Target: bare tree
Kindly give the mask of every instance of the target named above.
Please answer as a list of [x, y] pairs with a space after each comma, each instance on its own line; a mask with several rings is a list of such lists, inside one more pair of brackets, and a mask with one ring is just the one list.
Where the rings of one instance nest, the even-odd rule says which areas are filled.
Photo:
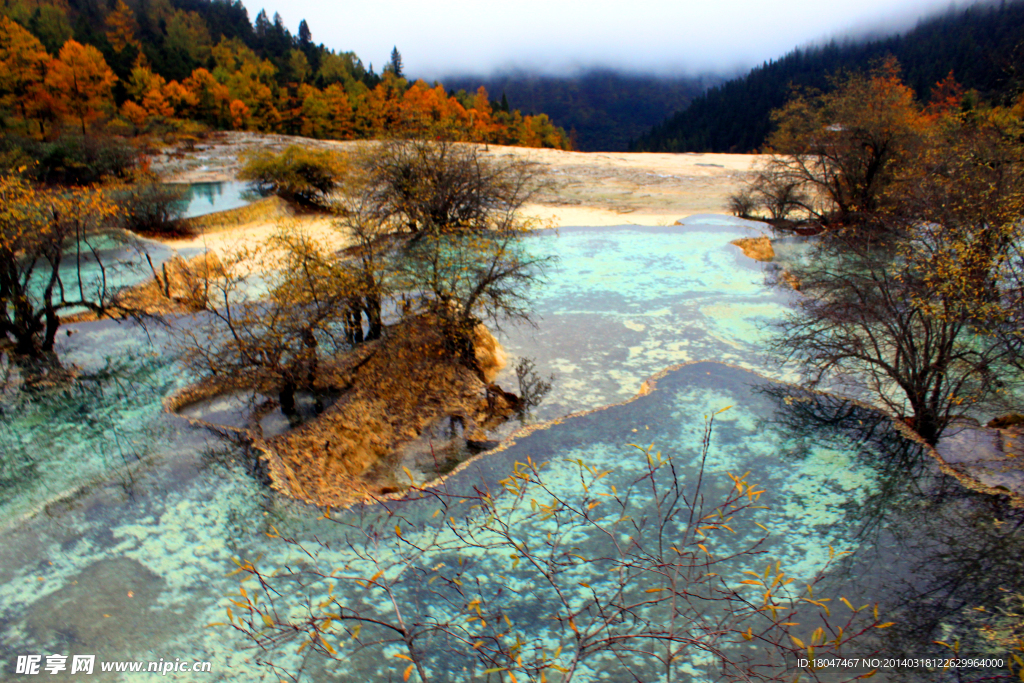
[[[395, 277], [397, 252], [404, 241], [403, 236], [398, 235], [392, 221], [382, 218], [365, 193], [337, 201], [332, 206], [332, 210], [338, 217], [334, 223], [335, 230], [355, 243], [340, 255], [340, 266], [348, 272], [356, 285], [354, 295], [350, 300], [348, 325], [352, 335], [350, 342], [358, 343], [379, 338], [383, 331], [383, 307], [385, 302], [395, 296]], [[363, 315], [366, 319], [366, 334], [363, 334]]]
[[[338, 254], [288, 225], [262, 250], [238, 254], [226, 264], [228, 276], [207, 281], [203, 289], [214, 293], [199, 326], [183, 329], [181, 345], [190, 368], [201, 377], [214, 378], [261, 392], [276, 392], [286, 414], [294, 408], [295, 391], [311, 387], [321, 360], [383, 335], [388, 302], [396, 302], [393, 321], [412, 314], [439, 327], [447, 353], [475, 369], [474, 330], [484, 320], [496, 325], [529, 320], [529, 287], [538, 281], [548, 258], [532, 255], [524, 241], [527, 222], [516, 213], [534, 187], [535, 167], [516, 161], [495, 163], [480, 159], [476, 147], [439, 143], [387, 143], [382, 153], [370, 161], [370, 181], [361, 191], [333, 203], [334, 227], [352, 244]], [[249, 296], [247, 283], [259, 268], [272, 273], [268, 297]], [[402, 184], [393, 176], [381, 176], [382, 169], [401, 169]], [[412, 233], [405, 228], [410, 219], [418, 226]], [[268, 257], [282, 263], [258, 262]], [[391, 201], [401, 196], [400, 209]]]
[[[258, 393], [277, 394], [283, 413], [294, 415], [296, 391], [314, 389], [321, 360], [349, 347], [352, 340], [349, 315], [352, 300], [360, 295], [360, 283], [331, 257], [327, 248], [305, 234], [281, 232], [263, 250], [243, 250], [224, 260], [224, 276], [211, 278], [204, 284], [210, 296], [208, 308], [191, 323], [178, 327], [178, 340], [186, 366], [199, 378], [218, 380], [227, 387], [246, 388]], [[251, 292], [254, 274], [263, 269], [261, 260], [273, 257], [283, 267], [269, 275], [269, 291], [265, 298]]]
[[802, 179], [781, 171], [778, 167], [770, 162], [767, 166], [759, 172], [757, 177], [753, 184], [753, 194], [756, 198], [757, 204], [767, 210], [769, 217], [774, 220], [785, 220], [795, 211], [801, 211], [813, 215], [815, 211], [811, 196], [805, 190], [807, 183]]
[[522, 217], [516, 213], [539, 189], [540, 171], [536, 164], [520, 159], [493, 161], [483, 156], [481, 148], [477, 145], [444, 141], [385, 141], [369, 161], [368, 199], [384, 219], [395, 219], [413, 235], [489, 230], [502, 232], [522, 227]]
[[364, 272], [379, 267], [382, 243], [395, 249], [389, 258], [395, 273], [391, 295], [403, 298], [405, 313], [426, 314], [439, 325], [450, 353], [475, 366], [471, 331], [483, 321], [499, 326], [508, 322], [529, 321], [529, 288], [538, 282], [550, 258], [533, 256], [524, 240], [530, 223], [519, 211], [541, 185], [537, 165], [518, 159], [489, 160], [483, 157], [479, 146], [441, 141], [392, 141], [384, 143], [367, 162], [367, 184], [359, 199], [346, 205], [344, 224], [359, 242], [358, 255]]
[[780, 322], [770, 348], [778, 363], [797, 362], [806, 372], [806, 381], [812, 386], [834, 386], [876, 401], [913, 427], [929, 443], [934, 445], [950, 421], [974, 406], [993, 405], [1009, 393], [1011, 353], [983, 331], [977, 322], [975, 300], [959, 295], [953, 287], [936, 287], [927, 259], [912, 258], [891, 249], [835, 238], [824, 241], [813, 258], [792, 273], [800, 282], [802, 295], [794, 311]]
[[433, 234], [408, 242], [398, 263], [400, 285], [408, 294], [416, 310], [429, 314], [438, 324], [450, 352], [472, 366], [476, 364], [472, 342], [472, 331], [480, 323], [486, 321], [496, 328], [507, 322], [530, 322], [530, 289], [542, 280], [544, 268], [553, 258], [531, 254], [520, 232], [512, 230], [478, 232], [441, 235]]
[[[796, 657], [826, 657], [883, 625], [869, 607], [827, 608], [828, 598], [815, 594], [816, 579], [798, 588], [780, 565], [762, 557], [765, 538], [752, 522], [762, 491], [746, 476], [732, 476], [730, 485], [713, 493], [705, 489], [704, 467], [712, 430], [708, 421], [694, 477], [682, 477], [672, 458], [639, 445], [618, 471], [600, 469], [580, 460], [564, 463], [517, 462], [499, 490], [451, 491], [446, 487], [415, 491], [410, 499], [382, 503], [336, 521], [339, 527], [308, 546], [270, 531], [303, 555], [302, 563], [267, 573], [251, 562], [237, 561], [243, 588], [233, 598], [228, 622], [262, 650], [261, 661], [294, 681], [317, 673], [315, 659], [371, 659], [380, 667], [381, 652], [388, 652], [403, 680], [452, 680], [573, 681], [585, 676], [584, 671], [612, 667], [626, 680], [685, 680], [695, 664], [713, 681], [791, 681]], [[298, 670], [277, 666], [282, 647], [294, 647], [307, 654]], [[743, 541], [731, 536], [739, 528], [755, 531]]]

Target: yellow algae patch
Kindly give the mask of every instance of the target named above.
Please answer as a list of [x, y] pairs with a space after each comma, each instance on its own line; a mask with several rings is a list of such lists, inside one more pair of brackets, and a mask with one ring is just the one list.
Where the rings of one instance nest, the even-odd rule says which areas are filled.
[[730, 243], [740, 248], [747, 257], [760, 261], [769, 262], [773, 260], [775, 255], [770, 239], [764, 236], [753, 238], [742, 238], [734, 240]]

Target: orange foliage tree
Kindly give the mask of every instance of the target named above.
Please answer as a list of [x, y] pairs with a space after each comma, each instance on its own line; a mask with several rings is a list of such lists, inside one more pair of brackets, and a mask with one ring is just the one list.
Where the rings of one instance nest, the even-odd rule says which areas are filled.
[[[118, 214], [118, 206], [105, 194], [89, 187], [43, 193], [17, 177], [0, 177], [0, 339], [12, 340], [19, 354], [30, 357], [52, 353], [61, 311], [70, 308], [86, 308], [101, 315], [107, 311], [114, 294], [95, 240]], [[84, 275], [84, 268], [90, 260], [98, 271], [98, 278]]]
[[69, 40], [61, 49], [57, 58], [51, 64], [44, 83], [53, 95], [56, 108], [59, 114], [76, 119], [80, 123], [83, 136], [87, 135], [87, 124], [94, 120], [113, 107], [111, 88], [117, 79], [103, 58], [102, 54], [94, 47]]
[[[6, 17], [0, 15], [0, 116], [5, 116], [2, 126], [28, 126], [31, 118], [46, 98], [42, 85], [50, 58], [40, 41], [19, 25]], [[14, 117], [17, 121], [7, 122], [5, 114], [16, 110], [18, 114]]]
[[[222, 39], [212, 48], [200, 16], [178, 12], [171, 16], [178, 51], [210, 58], [213, 69], [197, 68], [181, 82], [170, 80], [150, 66], [141, 51], [124, 83], [127, 97], [116, 112], [140, 131], [159, 125], [177, 125], [183, 119], [192, 119], [212, 127], [277, 132], [332, 139], [406, 137], [560, 148], [571, 148], [567, 136], [544, 115], [529, 116], [493, 110], [483, 86], [473, 95], [449, 95], [440, 83], [430, 85], [421, 80], [411, 83], [391, 69], [372, 88], [353, 74], [352, 55], [331, 55], [315, 74], [304, 52], [294, 48], [286, 61], [278, 65], [260, 56], [238, 39]], [[86, 136], [89, 124], [115, 109], [112, 88], [118, 79], [97, 48], [67, 39], [56, 59], [51, 59], [38, 39], [8, 17], [0, 17], [0, 114], [8, 125], [15, 125], [41, 137], [51, 134], [43, 128], [48, 117], [74, 120]], [[133, 11], [121, 0], [104, 21], [106, 38], [121, 60], [140, 47]], [[196, 41], [196, 50], [186, 50], [191, 35]]]
[[137, 27], [133, 13], [123, 0], [118, 0], [116, 7], [106, 18], [105, 23], [107, 29], [105, 33], [107, 39], [116, 52], [121, 52], [130, 45], [140, 47], [135, 35]]
[[893, 61], [867, 76], [852, 76], [839, 81], [836, 91], [811, 100], [800, 96], [775, 115], [781, 126], [772, 140], [792, 153], [773, 155], [768, 170], [815, 189], [821, 202], [818, 216], [832, 222], [809, 256], [789, 269], [804, 295], [777, 327], [778, 333], [770, 346], [780, 361], [800, 364], [807, 382], [869, 396], [934, 445], [953, 421], [969, 416], [1016, 411], [1014, 398], [1024, 360], [1021, 295], [1024, 269], [1024, 146], [1020, 144], [1022, 123], [1011, 110], [960, 112], [963, 92], [950, 76], [936, 85], [933, 110], [926, 112], [897, 76]]
[[798, 95], [773, 114], [776, 129], [768, 140], [772, 154], [766, 174], [785, 179], [805, 190], [817, 203], [809, 202], [803, 207], [813, 214], [843, 220], [858, 214], [867, 214], [880, 208], [888, 191], [899, 181], [900, 173], [921, 147], [929, 132], [930, 120], [916, 102], [914, 91], [901, 81], [898, 62], [891, 58], [868, 74], [850, 74], [836, 79], [833, 92], [816, 96]]

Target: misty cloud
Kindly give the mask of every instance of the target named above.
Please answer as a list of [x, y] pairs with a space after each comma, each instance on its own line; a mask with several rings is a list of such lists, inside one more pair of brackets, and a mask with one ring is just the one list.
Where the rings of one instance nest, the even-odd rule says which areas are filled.
[[[379, 72], [394, 45], [401, 51], [407, 74], [431, 79], [450, 73], [482, 73], [512, 67], [552, 73], [594, 66], [677, 75], [737, 71], [780, 56], [793, 48], [853, 32], [891, 33], [911, 27], [919, 17], [950, 8], [949, 0], [847, 0], [808, 2], [804, 0], [733, 0], [728, 2], [592, 0], [586, 3], [561, 0], [522, 0], [502, 3], [459, 0], [412, 1], [404, 0], [352, 3], [327, 3], [317, 0], [268, 0], [262, 5], [271, 16], [277, 11], [294, 34], [301, 19], [307, 19], [315, 41], [336, 50], [352, 50]], [[248, 8], [252, 18], [262, 6], [255, 3]]]

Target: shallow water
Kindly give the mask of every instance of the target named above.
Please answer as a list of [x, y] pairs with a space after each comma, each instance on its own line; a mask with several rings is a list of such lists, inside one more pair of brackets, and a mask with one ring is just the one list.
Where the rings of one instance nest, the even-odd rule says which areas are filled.
[[[316, 519], [320, 514], [270, 494], [249, 475], [243, 450], [160, 412], [160, 399], [186, 382], [174, 364], [160, 353], [165, 337], [152, 330], [153, 347], [141, 330], [106, 322], [79, 325], [65, 343], [65, 358], [95, 372], [132, 351], [133, 383], [30, 405], [3, 416], [0, 438], [3, 457], [0, 508], [6, 528], [0, 551], [0, 658], [11, 673], [18, 654], [97, 654], [100, 660], [210, 660], [215, 680], [278, 680], [256, 662], [259, 653], [229, 628], [204, 625], [225, 620], [226, 595], [238, 591], [231, 558], [251, 558], [267, 571], [305, 561], [293, 549], [264, 535], [271, 525], [304, 541], [340, 539], [345, 527]], [[655, 392], [638, 400], [561, 421], [476, 460], [444, 483], [452, 493], [497, 486], [519, 459], [549, 462], [546, 482], [569, 501], [581, 495], [573, 457], [616, 473], [607, 480], [624, 482], [646, 462], [630, 443], [654, 446], [677, 461], [684, 484], [693, 483], [705, 416], [732, 405], [717, 418], [705, 471], [709, 496], [729, 489], [726, 473], [743, 474], [764, 487], [769, 509], [753, 517], [773, 533], [750, 566], [760, 571], [769, 557], [804, 581], [828, 560], [828, 545], [854, 553], [827, 577], [828, 589], [850, 599], [875, 600], [898, 626], [886, 631], [877, 649], [916, 655], [942, 653], [933, 640], [959, 638], [977, 653], [985, 646], [973, 608], [984, 605], [993, 613], [1022, 585], [1020, 516], [994, 499], [971, 494], [936, 471], [919, 447], [903, 438], [879, 414], [831, 399], [790, 401], [797, 393], [736, 366], [689, 364], [658, 380]], [[538, 295], [539, 329], [509, 329], [502, 339], [511, 356], [534, 356], [541, 374], [557, 373], [553, 390], [534, 417], [544, 420], [633, 398], [644, 378], [672, 364], [711, 357], [750, 369], [769, 370], [759, 350], [760, 325], [786, 308], [786, 298], [763, 285], [762, 269], [726, 243], [751, 229], [743, 222], [719, 217], [698, 219], [681, 228], [568, 229], [535, 237], [536, 248], [562, 257], [548, 284]], [[564, 637], [542, 617], [530, 574], [509, 569], [508, 554], [466, 552], [469, 592], [492, 598], [501, 585], [513, 620], [546, 646]], [[392, 648], [366, 651], [342, 663], [309, 662], [313, 680], [398, 680], [404, 667]], [[427, 543], [434, 508], [422, 503], [400, 507], [407, 540]], [[369, 570], [365, 560], [337, 545], [320, 555], [323, 564]], [[599, 657], [576, 680], [628, 680]], [[443, 609], [425, 601], [420, 580], [403, 589], [413, 612]], [[389, 533], [372, 553], [379, 562], [398, 558], [405, 547]], [[292, 644], [269, 658], [289, 670], [301, 664]], [[387, 615], [381, 600], [357, 591], [365, 609]], [[704, 661], [698, 656], [680, 664], [698, 680]], [[97, 680], [144, 680], [151, 675], [97, 674]], [[362, 510], [335, 518], [370, 528]], [[299, 608], [303, 601], [292, 594], [279, 603], [283, 614]], [[912, 672], [908, 680], [943, 680], [932, 672]], [[235, 405], [210, 406], [232, 421]], [[722, 537], [719, 548], [739, 547], [740, 540]], [[415, 566], [433, 566], [438, 556], [426, 555]], [[437, 669], [449, 664], [433, 657], [428, 664]], [[441, 680], [469, 680], [461, 672]], [[875, 679], [900, 680], [890, 671]], [[523, 528], [543, 532], [540, 522]]]
[[188, 185], [187, 204], [183, 217], [190, 218], [217, 212], [244, 207], [251, 203], [257, 198], [249, 183], [237, 181], [225, 181], [223, 182], [211, 182], [195, 183]]
[[[759, 232], [752, 222], [721, 216], [689, 217], [682, 226], [659, 227], [567, 228], [534, 237], [540, 252], [556, 254], [559, 260], [549, 271], [548, 281], [534, 293], [537, 328], [522, 326], [506, 329], [501, 339], [510, 355], [536, 358], [536, 370], [541, 376], [555, 375], [554, 388], [536, 414], [540, 420], [625, 400], [637, 394], [644, 379], [670, 365], [708, 358], [787, 378], [768, 366], [762, 347], [766, 324], [786, 310], [792, 294], [767, 287], [764, 282], [765, 265], [745, 257], [730, 241]], [[501, 379], [515, 390], [512, 362]]]

